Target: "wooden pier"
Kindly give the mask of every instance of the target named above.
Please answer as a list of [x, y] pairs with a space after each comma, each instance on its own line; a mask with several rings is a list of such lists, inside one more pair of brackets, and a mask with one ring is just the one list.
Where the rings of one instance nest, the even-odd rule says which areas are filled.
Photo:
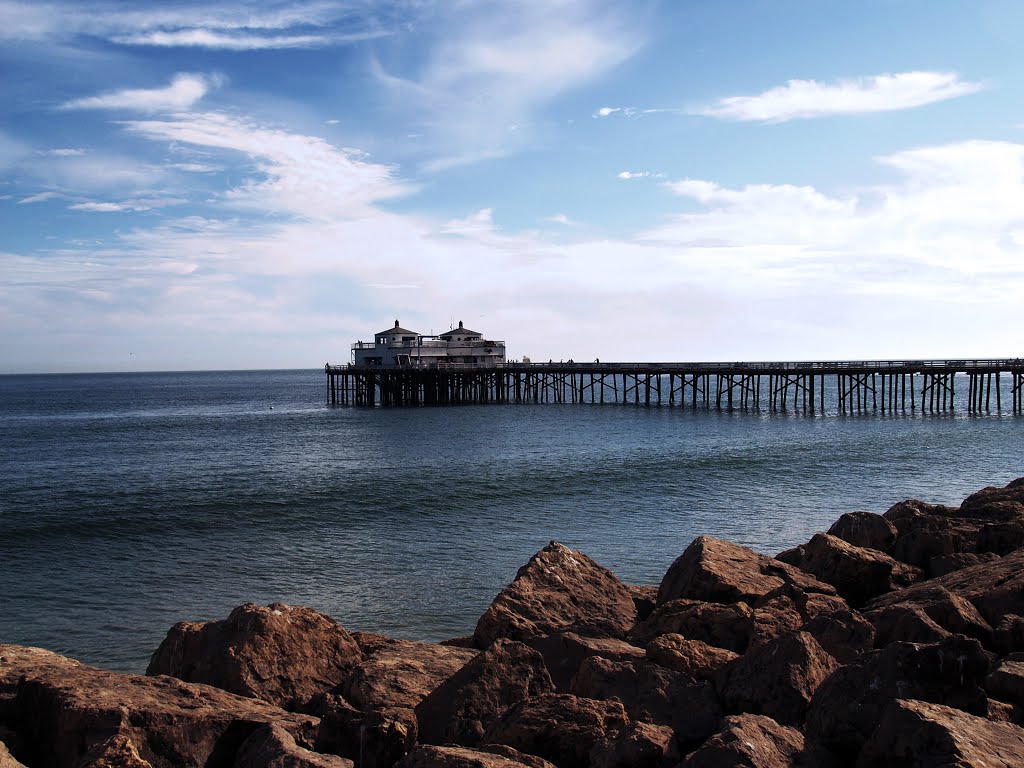
[[509, 363], [494, 367], [455, 365], [431, 367], [325, 366], [330, 405], [381, 406], [419, 406], [498, 403], [604, 403], [751, 411], [855, 414], [869, 412], [939, 412], [962, 410], [972, 413], [1011, 411], [1016, 414], [1024, 413], [1024, 359], [966, 360], [687, 363]]

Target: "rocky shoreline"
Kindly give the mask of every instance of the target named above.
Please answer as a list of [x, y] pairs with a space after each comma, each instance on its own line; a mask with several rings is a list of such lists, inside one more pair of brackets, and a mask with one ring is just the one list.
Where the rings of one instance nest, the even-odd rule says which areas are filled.
[[391, 768], [589, 768], [930, 766], [1024, 766], [1024, 477], [1003, 488], [983, 488], [955, 508], [905, 500], [884, 513], [844, 513], [828, 531], [773, 558], [709, 536], [695, 539], [671, 566], [659, 586], [628, 586], [585, 555], [553, 542], [528, 561], [480, 618], [473, 635], [434, 645], [347, 630], [314, 609], [280, 604], [239, 606], [223, 621], [175, 624], [155, 653], [145, 676], [99, 670], [41, 649], [0, 644], [0, 768], [162, 768], [167, 765], [242, 768]]

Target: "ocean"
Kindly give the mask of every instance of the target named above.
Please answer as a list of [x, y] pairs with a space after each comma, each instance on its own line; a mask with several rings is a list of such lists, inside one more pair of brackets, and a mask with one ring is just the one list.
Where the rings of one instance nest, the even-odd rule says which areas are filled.
[[1024, 474], [1024, 416], [990, 413], [823, 415], [726, 412], [626, 405], [496, 405], [403, 409], [329, 407], [322, 370], [0, 376], [0, 641], [41, 646], [108, 669], [141, 672], [169, 627], [178, 621], [221, 618], [239, 603], [280, 601], [312, 606], [349, 628], [434, 641], [471, 633], [480, 613], [532, 554], [554, 539], [581, 550], [632, 584], [655, 584], [695, 535], [714, 534], [771, 555], [806, 540], [847, 510], [883, 511], [905, 497], [952, 504], [985, 485], [1002, 485]]

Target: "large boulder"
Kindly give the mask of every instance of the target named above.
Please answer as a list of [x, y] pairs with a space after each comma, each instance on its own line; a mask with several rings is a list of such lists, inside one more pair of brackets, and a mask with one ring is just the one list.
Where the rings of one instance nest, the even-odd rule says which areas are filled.
[[649, 661], [666, 668], [683, 673], [697, 680], [713, 681], [718, 671], [723, 667], [738, 658], [738, 654], [731, 651], [713, 646], [698, 640], [690, 640], [678, 634], [665, 634], [657, 637], [646, 646], [646, 656]]
[[274, 725], [263, 725], [243, 742], [237, 754], [233, 768], [354, 768], [354, 763], [350, 760], [335, 756], [314, 752], [298, 745], [289, 733]]
[[680, 756], [676, 743], [675, 735], [671, 728], [644, 723], [632, 723], [613, 737], [597, 742], [591, 750], [590, 760], [591, 768], [670, 768], [678, 764]]
[[[122, 733], [118, 733], [110, 738], [93, 746], [85, 755], [79, 763], [77, 768], [152, 768], [152, 764], [141, 757], [136, 746], [129, 737]], [[0, 759], [0, 768], [7, 768], [4, 764]]]
[[828, 530], [828, 534], [835, 536], [857, 547], [873, 549], [886, 552], [897, 538], [897, 528], [888, 520], [884, 516], [868, 512], [853, 512], [841, 515], [838, 519]]
[[824, 649], [842, 663], [872, 648], [874, 637], [874, 628], [839, 596], [805, 592], [798, 587], [784, 586], [760, 598], [755, 605], [751, 619], [751, 631], [750, 650], [797, 630], [806, 632], [816, 639]]
[[413, 709], [406, 707], [384, 707], [362, 711], [356, 709], [342, 699], [336, 698], [322, 717], [314, 747], [317, 752], [341, 756], [355, 761], [359, 768], [390, 768], [414, 748], [417, 740], [417, 723]]
[[779, 560], [759, 554], [747, 548], [708, 536], [702, 536], [694, 540], [671, 566], [659, 586], [658, 601], [659, 606], [672, 600], [683, 598], [708, 602], [725, 603], [745, 602], [751, 604], [766, 594], [785, 585], [795, 585], [808, 592], [835, 594], [835, 589], [804, 572]]
[[396, 768], [556, 768], [549, 763], [534, 758], [524, 762], [505, 755], [454, 746], [439, 746], [421, 745], [411, 752], [396, 764]]
[[551, 692], [555, 689], [539, 652], [519, 642], [505, 639], [499, 639], [433, 690], [415, 707], [420, 741], [433, 744], [454, 744], [476, 747], [489, 726], [511, 706], [526, 698]]
[[240, 745], [256, 730], [266, 724], [280, 726], [302, 747], [312, 747], [318, 722], [317, 718], [288, 712], [258, 699], [241, 697], [210, 686], [188, 683], [167, 676], [149, 677], [109, 672], [72, 662], [35, 649], [0, 644], [0, 690], [15, 691], [8, 720], [27, 749], [27, 764], [74, 768], [91, 752], [96, 760], [103, 757], [98, 753], [113, 737], [122, 736], [121, 744], [130, 743], [135, 755], [155, 768], [169, 768], [182, 765], [231, 766]]
[[1008, 723], [994, 722], [945, 706], [914, 700], [894, 700], [888, 704], [878, 726], [864, 746], [857, 764], [858, 768], [931, 768], [935, 766], [955, 766], [959, 768], [997, 768], [1024, 765], [1024, 729]]
[[[960, 634], [976, 638], [987, 647], [992, 647], [993, 631], [991, 626], [981, 615], [975, 606], [965, 598], [948, 590], [940, 584], [933, 582], [916, 591], [914, 600], [889, 606], [880, 610], [873, 610], [866, 613], [866, 618], [877, 625], [880, 639], [887, 637], [881, 626], [881, 620], [887, 616], [902, 613], [909, 617], [908, 612], [921, 612], [936, 625], [946, 632], [952, 634]], [[897, 637], [890, 634], [887, 640], [914, 640], [909, 637]]]
[[528, 645], [538, 651], [542, 657], [557, 692], [568, 692], [570, 684], [585, 659], [594, 655], [613, 660], [638, 660], [646, 657], [644, 649], [625, 641], [612, 638], [597, 638], [587, 637], [568, 632], [537, 637], [530, 640]]
[[909, 585], [922, 579], [924, 575], [920, 569], [900, 562], [880, 551], [856, 546], [834, 536], [826, 534], [815, 534], [803, 549], [803, 558], [799, 565], [801, 569], [834, 586], [840, 595], [854, 607], [859, 607], [872, 598]]
[[914, 698], [954, 707], [980, 716], [986, 713], [986, 695], [981, 686], [989, 673], [992, 659], [976, 640], [953, 635], [936, 644], [895, 643], [867, 654], [837, 670], [819, 686], [808, 708], [805, 733], [809, 738], [830, 748], [837, 754], [853, 754], [860, 749], [877, 726], [887, 705], [896, 698]]
[[739, 653], [745, 651], [750, 642], [752, 623], [752, 609], [744, 601], [727, 605], [686, 599], [677, 599], [659, 605], [649, 617], [635, 626], [628, 635], [629, 641], [645, 645], [658, 636], [666, 634], [678, 634], [690, 639], [699, 640], [714, 646]]
[[697, 680], [686, 674], [647, 662], [613, 661], [594, 656], [585, 660], [572, 684], [571, 692], [581, 697], [598, 700], [617, 700], [621, 702], [631, 720], [672, 727], [682, 742], [699, 741], [714, 732], [722, 713], [715, 691], [710, 683]]
[[683, 762], [683, 768], [792, 768], [798, 765], [804, 750], [804, 738], [799, 730], [781, 725], [769, 717], [751, 714], [725, 717], [720, 731], [709, 739]]
[[514, 580], [495, 599], [478, 621], [474, 634], [474, 641], [478, 648], [485, 648], [500, 637], [524, 641], [542, 635], [570, 632], [589, 636], [623, 638], [636, 620], [637, 612], [631, 591], [608, 570], [581, 553], [553, 541], [530, 559], [518, 572]]
[[1024, 708], [1024, 654], [1014, 654], [1002, 660], [986, 679], [985, 687], [988, 692], [999, 699]]
[[510, 709], [488, 729], [484, 741], [507, 745], [526, 753], [539, 756], [550, 761], [561, 768], [590, 768], [593, 746], [608, 739], [614, 739], [631, 724], [623, 706], [619, 701], [599, 701], [566, 694], [548, 694], [524, 700]]
[[202, 623], [182, 622], [172, 628], [153, 656], [147, 670], [148, 675], [168, 675], [190, 682], [205, 683], [242, 696], [262, 699], [287, 709], [301, 710], [319, 693], [330, 690], [344, 682], [363, 656], [352, 637], [329, 617], [310, 608], [276, 603], [266, 607], [248, 603], [234, 609], [226, 619]]
[[865, 613], [881, 610], [896, 604], [919, 604], [926, 609], [940, 597], [949, 593], [970, 602], [990, 627], [998, 626], [1003, 617], [1009, 614], [1024, 615], [1024, 548], [994, 561], [971, 566], [947, 574], [876, 598], [864, 606]]
[[803, 632], [795, 632], [780, 637], [747, 653], [721, 670], [718, 681], [718, 688], [725, 710], [735, 714], [746, 713], [767, 715], [783, 725], [802, 726], [809, 702], [817, 689], [839, 666], [838, 662], [822, 648], [812, 636]]

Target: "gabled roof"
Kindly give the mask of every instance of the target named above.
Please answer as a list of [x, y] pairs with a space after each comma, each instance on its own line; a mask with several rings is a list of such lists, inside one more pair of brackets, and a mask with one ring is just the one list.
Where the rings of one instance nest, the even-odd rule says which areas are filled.
[[418, 335], [416, 332], [402, 328], [399, 324], [399, 322], [396, 318], [394, 327], [376, 333], [375, 336], [392, 335]]
[[465, 336], [471, 336], [480, 337], [481, 333], [467, 329], [463, 327], [463, 322], [459, 321], [458, 328], [450, 330], [444, 333], [440, 334], [440, 338], [446, 339], [456, 335]]

